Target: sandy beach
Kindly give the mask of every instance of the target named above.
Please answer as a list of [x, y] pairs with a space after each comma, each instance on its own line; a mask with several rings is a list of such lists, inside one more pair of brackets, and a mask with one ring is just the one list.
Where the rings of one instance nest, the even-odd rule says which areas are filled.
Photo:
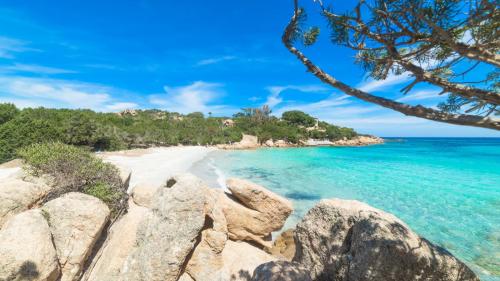
[[123, 170], [132, 172], [129, 188], [129, 192], [135, 185], [141, 183], [153, 186], [159, 186], [165, 183], [168, 178], [176, 174], [186, 172], [197, 162], [203, 159], [209, 153], [217, 149], [212, 147], [192, 146], [179, 146], [177, 147], [163, 147], [144, 149], [137, 149], [124, 151], [100, 153], [99, 156]]

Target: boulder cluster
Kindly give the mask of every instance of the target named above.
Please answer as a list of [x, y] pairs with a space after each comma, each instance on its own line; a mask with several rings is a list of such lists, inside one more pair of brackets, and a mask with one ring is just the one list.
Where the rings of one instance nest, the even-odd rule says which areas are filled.
[[374, 280], [479, 280], [471, 270], [445, 250], [416, 235], [408, 226], [394, 216], [360, 202], [335, 199], [322, 201], [307, 213], [295, 229], [285, 231], [272, 242], [272, 233], [281, 230], [286, 220], [293, 210], [292, 205], [288, 200], [254, 183], [239, 179], [228, 179], [227, 184], [229, 192], [208, 187], [202, 180], [190, 174], [182, 174], [171, 178], [162, 186], [157, 187], [140, 184], [133, 186], [127, 213], [111, 221], [108, 206], [96, 198], [85, 194], [72, 192], [44, 203], [42, 199], [52, 187], [41, 180], [24, 178], [17, 175], [0, 182], [0, 280], [32, 280], [141, 281], [165, 281], [282, 280], [351, 280], [355, 281]]

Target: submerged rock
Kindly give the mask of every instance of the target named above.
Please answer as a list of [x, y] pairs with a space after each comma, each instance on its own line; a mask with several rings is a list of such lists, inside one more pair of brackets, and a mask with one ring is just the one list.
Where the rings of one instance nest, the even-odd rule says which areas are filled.
[[93, 248], [109, 218], [110, 212], [108, 207], [100, 200], [92, 196], [75, 192], [71, 192], [48, 202], [41, 208], [45, 215], [49, 223], [62, 274], [60, 281], [71, 281], [79, 279], [83, 265]]
[[226, 184], [234, 199], [222, 193], [219, 194], [219, 202], [222, 208], [227, 221], [227, 225], [230, 238], [234, 240], [245, 240], [254, 241], [266, 247], [271, 247], [270, 234], [274, 231], [280, 230], [293, 209], [292, 204], [284, 198], [258, 185], [245, 180], [237, 179], [229, 179]]
[[14, 216], [7, 221], [0, 232], [0, 280], [20, 280], [43, 281], [53, 281], [59, 279], [60, 271], [55, 248], [52, 242], [52, 236], [47, 222], [41, 210], [29, 210]]
[[313, 280], [395, 281], [406, 280], [439, 280], [443, 281], [472, 280], [479, 280], [469, 268], [445, 250], [416, 235], [408, 226], [394, 216], [357, 201], [333, 199], [322, 201], [308, 212], [303, 219], [297, 226], [295, 233], [297, 251], [293, 261], [308, 269]]

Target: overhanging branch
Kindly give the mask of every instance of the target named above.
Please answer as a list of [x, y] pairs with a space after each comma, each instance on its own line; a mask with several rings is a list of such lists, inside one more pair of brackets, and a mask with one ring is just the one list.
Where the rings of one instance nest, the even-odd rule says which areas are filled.
[[298, 24], [298, 19], [300, 15], [300, 11], [298, 8], [298, 1], [294, 0], [294, 14], [285, 29], [282, 37], [282, 41], [289, 51], [297, 57], [306, 67], [314, 75], [322, 81], [343, 92], [348, 95], [356, 97], [362, 100], [395, 110], [408, 116], [412, 116], [440, 122], [458, 125], [463, 125], [500, 130], [500, 121], [487, 117], [463, 114], [452, 114], [425, 107], [420, 105], [414, 106], [398, 102], [381, 97], [376, 96], [352, 87], [338, 80], [318, 67], [293, 45], [292, 37]]

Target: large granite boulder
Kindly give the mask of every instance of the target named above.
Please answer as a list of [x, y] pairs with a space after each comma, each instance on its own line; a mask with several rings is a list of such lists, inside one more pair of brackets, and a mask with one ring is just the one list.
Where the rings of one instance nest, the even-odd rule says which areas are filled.
[[51, 190], [50, 186], [41, 181], [35, 182], [26, 181], [19, 177], [14, 175], [0, 181], [0, 228], [12, 216], [31, 208], [40, 202], [47, 194]]
[[71, 192], [48, 202], [41, 208], [48, 220], [62, 273], [60, 281], [69, 281], [78, 280], [82, 271], [82, 267], [93, 248], [109, 218], [110, 212], [106, 204], [100, 200], [92, 196], [75, 192]]
[[298, 264], [287, 261], [273, 261], [266, 263], [262, 264], [256, 268], [253, 274], [251, 281], [312, 281], [307, 270]]
[[159, 189], [152, 203], [152, 209], [138, 226], [137, 241], [137, 247], [128, 257], [122, 270], [121, 275], [118, 279], [123, 281], [130, 280], [138, 281], [142, 280], [155, 281], [163, 281], [176, 280], [180, 277], [185, 262], [197, 243], [202, 229], [209, 228], [206, 224], [212, 221], [207, 219], [208, 209], [207, 194], [209, 194], [208, 187], [193, 175], [185, 174], [171, 178], [165, 187]]
[[405, 224], [394, 216], [357, 201], [335, 199], [322, 201], [308, 212], [295, 230], [297, 251], [293, 261], [308, 269], [313, 280], [366, 281], [396, 281], [427, 280], [453, 281], [479, 280], [470, 269], [445, 250], [418, 236]]
[[282, 228], [287, 218], [293, 210], [292, 204], [284, 198], [268, 190], [263, 187], [245, 180], [237, 179], [229, 179], [226, 184], [231, 193], [229, 196], [220, 192], [219, 199], [222, 208], [227, 221], [229, 238], [233, 240], [245, 240], [254, 241], [265, 247], [271, 247], [270, 236], [271, 232], [279, 230]]
[[226, 244], [227, 238], [227, 233], [216, 231], [212, 229], [207, 229], [201, 232], [201, 240], [194, 250], [192, 255], [187, 264], [185, 271], [191, 278], [197, 281], [204, 281], [223, 280], [226, 275], [224, 262], [222, 256], [222, 252]]
[[109, 281], [118, 280], [128, 256], [137, 248], [137, 234], [140, 224], [144, 218], [148, 216], [149, 209], [135, 205], [130, 198], [128, 211], [125, 215], [121, 217], [112, 225], [108, 231], [106, 239], [90, 264], [82, 279], [84, 281]]
[[199, 242], [193, 251], [184, 271], [192, 278], [197, 281], [203, 281], [224, 280], [227, 275], [221, 251], [225, 248], [228, 237], [227, 224], [224, 214], [217, 201], [217, 197], [215, 191], [204, 187], [200, 190], [204, 195], [206, 202], [206, 207], [205, 211], [207, 219], [204, 229], [201, 233]]
[[57, 280], [60, 274], [59, 266], [55, 249], [52, 241], [52, 237], [48, 223], [42, 211], [37, 209], [23, 212], [12, 217], [6, 222], [0, 233], [0, 280], [13, 280], [50, 281]]
[[218, 148], [225, 149], [254, 149], [260, 147], [260, 144], [257, 137], [256, 136], [243, 134], [242, 137], [241, 141], [231, 144], [222, 144], [217, 146]]

